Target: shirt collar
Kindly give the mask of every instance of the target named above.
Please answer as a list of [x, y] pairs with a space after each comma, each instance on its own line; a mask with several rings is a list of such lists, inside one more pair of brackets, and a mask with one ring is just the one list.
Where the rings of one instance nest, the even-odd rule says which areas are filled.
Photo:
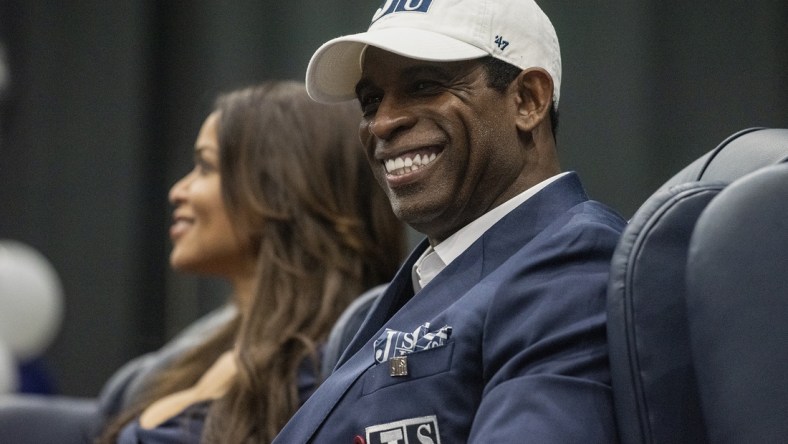
[[[533, 186], [491, 210], [459, 230], [434, 247], [428, 247], [414, 264], [412, 272], [412, 276], [415, 292], [422, 288], [480, 237], [491, 227], [503, 217], [554, 181], [570, 172], [565, 172], [553, 176]], [[427, 260], [428, 256], [438, 256]], [[431, 255], [434, 250], [435, 255]]]

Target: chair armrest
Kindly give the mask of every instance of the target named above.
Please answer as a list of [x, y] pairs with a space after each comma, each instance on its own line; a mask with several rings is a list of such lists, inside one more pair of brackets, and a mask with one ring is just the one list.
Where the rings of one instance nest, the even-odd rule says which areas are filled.
[[73, 444], [90, 443], [102, 420], [102, 416], [98, 411], [96, 399], [33, 395], [1, 395], [0, 400], [0, 442], [20, 444], [49, 443]]

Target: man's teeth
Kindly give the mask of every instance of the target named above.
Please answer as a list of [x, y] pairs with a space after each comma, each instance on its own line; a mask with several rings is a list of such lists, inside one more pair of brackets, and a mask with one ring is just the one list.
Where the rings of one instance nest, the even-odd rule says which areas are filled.
[[406, 157], [406, 156], [389, 159], [384, 162], [387, 173], [397, 175], [413, 172], [430, 163], [436, 158], [435, 152], [430, 154], [416, 155], [413, 157]]

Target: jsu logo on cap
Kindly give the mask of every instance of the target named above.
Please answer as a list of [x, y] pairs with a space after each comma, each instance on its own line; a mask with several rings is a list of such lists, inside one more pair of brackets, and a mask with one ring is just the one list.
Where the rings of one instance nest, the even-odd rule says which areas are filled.
[[431, 4], [432, 0], [386, 0], [382, 7], [377, 10], [372, 19], [373, 23], [384, 16], [394, 12], [427, 12]]
[[441, 444], [440, 437], [438, 431], [437, 419], [435, 415], [419, 417], [390, 423], [368, 427], [366, 430], [366, 438], [367, 444]]

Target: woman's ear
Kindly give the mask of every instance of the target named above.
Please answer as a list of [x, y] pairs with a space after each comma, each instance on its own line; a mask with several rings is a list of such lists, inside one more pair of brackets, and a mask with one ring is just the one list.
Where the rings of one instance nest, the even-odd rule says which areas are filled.
[[529, 132], [533, 130], [543, 122], [549, 122], [549, 113], [552, 106], [553, 88], [553, 82], [551, 76], [544, 70], [540, 68], [529, 68], [521, 72], [514, 81], [514, 86], [517, 90], [517, 127], [522, 131]]

